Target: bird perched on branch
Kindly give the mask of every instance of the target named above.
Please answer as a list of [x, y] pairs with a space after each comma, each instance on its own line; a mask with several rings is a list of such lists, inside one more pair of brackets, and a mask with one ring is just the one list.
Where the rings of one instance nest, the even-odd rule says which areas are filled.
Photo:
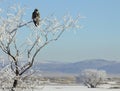
[[32, 14], [32, 18], [34, 23], [36, 27], [39, 26], [40, 18], [40, 14], [38, 10], [39, 9], [35, 9], [33, 13]]

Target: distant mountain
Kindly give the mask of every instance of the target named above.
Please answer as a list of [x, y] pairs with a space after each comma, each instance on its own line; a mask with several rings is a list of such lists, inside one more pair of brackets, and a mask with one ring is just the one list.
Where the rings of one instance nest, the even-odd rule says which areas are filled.
[[110, 61], [102, 59], [93, 59], [91, 60], [86, 60], [78, 62], [72, 63], [65, 63], [49, 62], [45, 62], [41, 63], [37, 62], [37, 64], [34, 64], [33, 69], [35, 70], [39, 70], [45, 72], [55, 72], [66, 73], [77, 74], [81, 72], [82, 70], [87, 69], [97, 69], [104, 70], [108, 73], [113, 74], [120, 74], [120, 69], [119, 71], [120, 67], [120, 63], [115, 61]]
[[[97, 69], [104, 70], [108, 73], [113, 74], [120, 74], [120, 62], [112, 61], [101, 59], [93, 59], [89, 60], [85, 60], [77, 62], [71, 63], [66, 63], [58, 62], [50, 61], [38, 62], [40, 61], [35, 62], [32, 68], [34, 70], [36, 70], [40, 72], [47, 73], [53, 73], [51, 74], [56, 73], [71, 74], [79, 74], [82, 70], [87, 69]], [[1, 64], [0, 62], [0, 69], [3, 65], [2, 62]]]
[[114, 64], [104, 66], [98, 69], [102, 69], [109, 73], [116, 74], [120, 74], [120, 63], [112, 63]]

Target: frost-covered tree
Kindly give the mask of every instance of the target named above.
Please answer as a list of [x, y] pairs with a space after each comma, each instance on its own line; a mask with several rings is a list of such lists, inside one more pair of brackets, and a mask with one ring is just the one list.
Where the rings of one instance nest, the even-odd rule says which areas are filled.
[[[73, 30], [80, 29], [81, 27], [79, 23], [79, 19], [82, 18], [78, 15], [74, 20], [69, 14], [64, 16], [60, 19], [59, 20], [56, 16], [52, 15], [48, 17], [45, 17], [41, 18], [40, 23], [41, 24], [37, 27], [35, 27], [32, 20], [26, 21], [24, 19], [24, 9], [18, 6], [16, 7], [11, 6], [13, 7], [10, 7], [8, 13], [0, 12], [0, 47], [2, 51], [3, 52], [7, 55], [10, 62], [10, 66], [12, 71], [14, 74], [13, 78], [10, 80], [13, 80], [12, 91], [14, 91], [13, 89], [17, 87], [19, 79], [21, 79], [21, 78], [26, 71], [32, 67], [36, 57], [41, 50], [42, 49], [50, 43], [59, 39], [63, 32], [67, 30]], [[26, 61], [21, 61], [24, 59]], [[4, 13], [3, 15], [1, 14]], [[28, 14], [30, 15], [32, 14]], [[28, 16], [30, 17], [32, 16]]]
[[106, 76], [107, 76], [106, 72], [102, 70], [91, 69], [87, 69], [83, 71], [82, 72], [81, 74], [82, 80], [84, 84], [85, 85], [89, 88], [97, 88], [95, 87], [99, 85], [104, 81], [105, 81]]

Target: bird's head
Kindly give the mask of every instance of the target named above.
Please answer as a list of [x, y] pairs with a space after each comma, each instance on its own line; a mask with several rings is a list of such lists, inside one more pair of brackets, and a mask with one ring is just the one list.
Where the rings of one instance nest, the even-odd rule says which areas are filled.
[[36, 11], [38, 11], [38, 9], [33, 10]]

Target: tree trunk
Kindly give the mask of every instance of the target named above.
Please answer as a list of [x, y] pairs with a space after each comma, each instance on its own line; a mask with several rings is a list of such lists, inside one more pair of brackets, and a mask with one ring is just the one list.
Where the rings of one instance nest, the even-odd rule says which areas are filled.
[[16, 88], [18, 82], [19, 81], [15, 79], [13, 84], [13, 88]]
[[[19, 79], [15, 78], [13, 84], [11, 91], [15, 91], [14, 88], [16, 88], [18, 84], [18, 80]], [[19, 71], [17, 65], [18, 67], [17, 63], [18, 62], [15, 63], [16, 67], [16, 73], [15, 71], [16, 77], [19, 76]]]
[[11, 91], [15, 91], [14, 88], [16, 88], [17, 84], [18, 84], [18, 80], [14, 80], [13, 85]]
[[90, 84], [91, 89], [92, 88], [97, 88], [92, 84]]
[[16, 88], [18, 84], [18, 80], [16, 78], [13, 83], [13, 85], [11, 91], [15, 91], [14, 88]]

